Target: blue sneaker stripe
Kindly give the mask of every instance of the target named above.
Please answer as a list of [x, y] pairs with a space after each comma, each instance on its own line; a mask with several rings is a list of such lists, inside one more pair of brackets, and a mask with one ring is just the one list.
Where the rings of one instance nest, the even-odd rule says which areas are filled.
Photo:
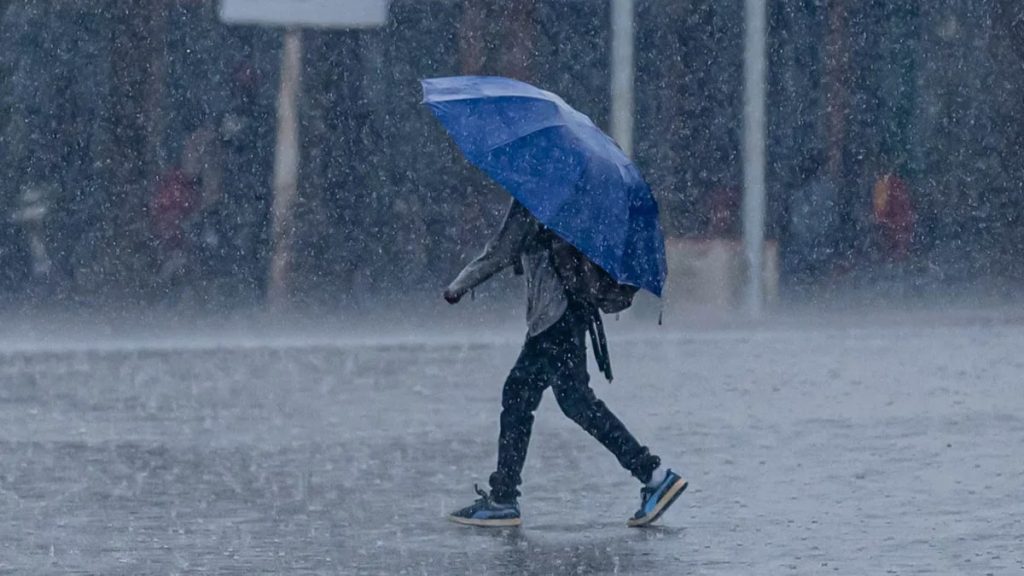
[[669, 470], [664, 481], [658, 486], [654, 493], [644, 501], [640, 511], [628, 521], [628, 526], [635, 527], [647, 525], [657, 520], [674, 502], [689, 485], [682, 477]]

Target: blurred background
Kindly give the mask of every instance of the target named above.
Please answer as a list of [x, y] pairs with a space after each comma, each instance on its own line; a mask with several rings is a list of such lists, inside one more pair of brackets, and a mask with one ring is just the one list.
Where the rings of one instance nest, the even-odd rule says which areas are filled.
[[[242, 310], [266, 304], [272, 243], [273, 161], [283, 32], [281, 28], [224, 24], [216, 0], [0, 0], [0, 308], [127, 305]], [[796, 0], [768, 2], [766, 226], [770, 301], [795, 303], [864, 297], [900, 302], [953, 295], [1013, 300], [1024, 275], [1024, 5], [1013, 0]], [[610, 121], [612, 8], [602, 0], [393, 0], [385, 26], [361, 30], [303, 29], [299, 108], [300, 160], [287, 299], [295, 306], [321, 308], [436, 297], [440, 289], [481, 246], [502, 215], [508, 196], [464, 160], [420, 101], [420, 78], [462, 74], [496, 74], [519, 78], [552, 90], [607, 129]], [[740, 0], [635, 0], [635, 157], [660, 202], [669, 243], [671, 299], [731, 308], [736, 282], [731, 272], [741, 233], [744, 2]]]
[[[1020, 574], [1024, 568], [1024, 394], [1024, 97], [1024, 3], [1019, 0], [393, 0], [380, 25], [351, 28], [243, 24], [224, 8], [317, 17], [384, 0], [0, 0], [0, 574], [674, 574]], [[524, 475], [525, 529], [490, 533], [462, 531], [442, 520], [493, 467], [502, 381], [517, 355], [524, 330], [521, 279], [492, 282], [454, 308], [442, 302], [441, 291], [500, 223], [509, 195], [467, 162], [421, 100], [420, 78], [491, 73], [519, 78], [558, 93], [630, 149], [660, 203], [669, 267], [662, 329], [653, 297], [639, 300], [608, 332], [616, 379], [610, 386], [592, 370], [594, 389], [638, 435], [693, 483], [658, 529], [626, 532], [637, 492], [625, 472], [548, 400], [541, 405]], [[750, 161], [748, 100], [765, 106], [764, 245], [748, 251], [743, 236], [743, 199], [759, 161]], [[747, 83], [750, 6], [765, 7], [765, 97], [748, 99]], [[749, 321], [746, 287], [762, 251], [764, 320]]]

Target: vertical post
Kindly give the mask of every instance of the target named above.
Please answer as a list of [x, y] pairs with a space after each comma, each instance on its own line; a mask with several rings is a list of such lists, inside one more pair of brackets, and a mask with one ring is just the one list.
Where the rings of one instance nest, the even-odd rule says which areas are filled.
[[611, 134], [627, 156], [632, 156], [633, 150], [634, 120], [634, 69], [635, 65], [634, 52], [634, 23], [635, 15], [634, 0], [611, 0], [611, 40]]
[[766, 0], [745, 0], [746, 14], [744, 64], [743, 162], [744, 170], [743, 221], [744, 244], [748, 266], [748, 282], [747, 303], [750, 314], [755, 317], [761, 316], [764, 302], [764, 253], [766, 133], [765, 109], [766, 89], [766, 39], [767, 17]]
[[152, 0], [146, 9], [149, 13], [149, 20], [146, 31], [152, 47], [147, 55], [149, 68], [143, 98], [145, 141], [145, 149], [143, 153], [144, 173], [148, 178], [152, 178], [159, 172], [160, 160], [161, 138], [163, 137], [166, 115], [163, 108], [164, 88], [166, 77], [166, 56], [165, 52], [167, 41], [168, 15], [167, 3], [160, 0]]
[[529, 81], [536, 70], [532, 69], [536, 28], [534, 17], [536, 9], [536, 0], [505, 0], [504, 5], [505, 21], [504, 40], [506, 44], [502, 66], [505, 75], [521, 80]]
[[459, 45], [460, 69], [461, 73], [467, 75], [477, 75], [483, 70], [486, 58], [485, 29], [486, 15], [482, 0], [463, 0], [462, 5], [462, 13], [458, 31]]
[[828, 111], [827, 122], [827, 169], [834, 182], [838, 184], [843, 175], [846, 123], [846, 78], [848, 66], [848, 52], [845, 44], [846, 6], [844, 0], [828, 0], [828, 26], [825, 46], [826, 106]]
[[277, 111], [277, 127], [273, 179], [272, 233], [273, 248], [267, 297], [271, 306], [276, 307], [286, 304], [289, 297], [289, 276], [291, 265], [294, 230], [292, 208], [297, 195], [299, 160], [298, 100], [301, 80], [301, 31], [297, 28], [288, 28], [284, 34]]

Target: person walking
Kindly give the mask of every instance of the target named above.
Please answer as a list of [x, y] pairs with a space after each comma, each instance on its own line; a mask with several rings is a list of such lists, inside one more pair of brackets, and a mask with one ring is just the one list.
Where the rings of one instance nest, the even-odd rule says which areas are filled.
[[469, 263], [445, 290], [443, 296], [451, 304], [457, 304], [463, 296], [503, 269], [514, 267], [526, 280], [528, 333], [520, 355], [504, 383], [496, 470], [489, 477], [490, 492], [475, 488], [480, 499], [448, 516], [450, 520], [465, 525], [496, 527], [517, 526], [521, 524], [518, 489], [534, 422], [534, 411], [538, 408], [545, 390], [550, 387], [562, 411], [612, 453], [621, 465], [642, 483], [640, 507], [628, 522], [628, 526], [643, 526], [656, 521], [687, 487], [687, 481], [678, 474], [663, 466], [660, 459], [637, 441], [623, 424], [595, 394], [590, 386], [587, 368], [586, 334], [591, 333], [599, 365], [607, 376], [611, 376], [600, 323], [600, 311], [582, 294], [570, 289], [579, 279], [565, 277], [567, 267], [556, 261], [558, 237], [543, 225], [518, 201], [513, 200], [500, 229], [476, 259]]

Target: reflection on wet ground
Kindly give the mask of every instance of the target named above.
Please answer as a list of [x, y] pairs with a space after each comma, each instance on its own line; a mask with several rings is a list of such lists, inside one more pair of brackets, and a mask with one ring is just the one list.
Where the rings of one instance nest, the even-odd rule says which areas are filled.
[[1024, 394], [1020, 393], [1024, 328], [965, 324], [937, 329], [918, 327], [669, 333], [656, 340], [612, 340], [618, 378], [611, 386], [594, 377], [595, 390], [642, 440], [691, 480], [691, 488], [655, 529], [631, 530], [624, 523], [639, 501], [638, 486], [601, 447], [562, 416], [550, 397], [541, 406], [524, 477], [523, 529], [488, 531], [449, 524], [444, 514], [474, 499], [473, 482], [484, 484], [493, 464], [501, 381], [518, 352], [514, 344], [337, 346], [267, 346], [0, 352], [0, 573], [188, 574], [502, 574], [1003, 573], [1024, 568], [1024, 506], [1019, 486], [1024, 473]]

